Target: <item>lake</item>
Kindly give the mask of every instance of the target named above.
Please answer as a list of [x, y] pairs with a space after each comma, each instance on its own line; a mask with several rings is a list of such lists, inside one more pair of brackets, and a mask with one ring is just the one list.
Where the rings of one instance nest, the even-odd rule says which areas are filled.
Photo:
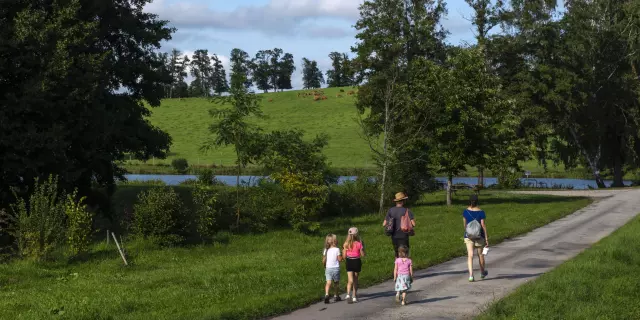
[[[574, 179], [538, 178], [522, 178], [523, 186], [533, 187], [550, 188], [554, 187], [580, 189], [598, 188], [594, 180]], [[160, 180], [164, 182], [168, 185], [177, 185], [187, 180], [197, 180], [197, 176], [193, 175], [165, 175], [143, 174], [130, 174], [124, 176], [131, 181], [139, 181]], [[458, 177], [453, 179], [453, 184], [462, 184], [473, 185], [477, 184], [477, 177]], [[219, 175], [215, 178], [228, 185], [232, 186], [236, 186], [236, 176]], [[247, 183], [253, 186], [262, 176], [241, 176], [241, 183]], [[485, 187], [497, 184], [497, 178], [485, 177]], [[338, 181], [339, 184], [345, 181], [354, 180], [358, 177], [352, 176], [341, 176]], [[435, 179], [441, 182], [446, 182], [446, 178], [439, 177]], [[612, 180], [605, 180], [605, 184], [609, 187], [612, 183]], [[631, 185], [631, 181], [624, 181], [624, 184], [628, 186]]]

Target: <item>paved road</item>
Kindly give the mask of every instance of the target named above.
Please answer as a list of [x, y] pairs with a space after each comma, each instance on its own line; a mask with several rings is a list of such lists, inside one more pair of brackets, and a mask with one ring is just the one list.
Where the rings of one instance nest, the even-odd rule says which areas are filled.
[[[504, 296], [520, 285], [535, 278], [571, 258], [623, 225], [638, 213], [640, 205], [640, 190], [602, 191], [591, 191], [551, 192], [555, 195], [576, 195], [591, 196], [599, 198], [591, 205], [573, 214], [519, 237], [504, 242], [492, 247], [487, 257], [488, 278], [471, 283], [467, 282], [466, 257], [458, 258], [422, 271], [414, 272], [415, 282], [408, 298], [409, 304], [403, 307], [395, 304], [394, 299], [393, 283], [390, 281], [359, 291], [359, 303], [349, 305], [344, 302], [328, 304], [318, 303], [277, 318], [283, 319], [467, 319], [471, 318], [492, 302]], [[474, 262], [477, 269], [477, 258]]]

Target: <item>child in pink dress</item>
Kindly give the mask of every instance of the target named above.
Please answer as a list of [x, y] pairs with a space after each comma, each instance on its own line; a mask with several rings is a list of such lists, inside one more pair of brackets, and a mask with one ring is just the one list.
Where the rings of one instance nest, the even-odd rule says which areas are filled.
[[398, 249], [398, 257], [395, 261], [394, 276], [396, 295], [396, 302], [400, 302], [400, 294], [402, 294], [402, 300], [401, 304], [406, 306], [406, 299], [407, 291], [411, 289], [411, 285], [413, 280], [413, 275], [412, 260], [407, 257], [408, 248], [405, 246], [400, 246]]

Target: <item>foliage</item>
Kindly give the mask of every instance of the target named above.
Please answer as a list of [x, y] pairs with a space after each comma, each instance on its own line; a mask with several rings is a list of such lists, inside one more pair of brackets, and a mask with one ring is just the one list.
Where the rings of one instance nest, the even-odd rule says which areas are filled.
[[213, 64], [213, 68], [211, 78], [211, 85], [214, 92], [219, 95], [229, 90], [229, 85], [226, 76], [226, 72], [223, 65], [221, 61], [215, 53], [211, 58]]
[[217, 194], [215, 190], [208, 185], [197, 184], [193, 190], [193, 200], [195, 209], [196, 227], [198, 235], [202, 241], [205, 241], [212, 238], [217, 230], [215, 229], [216, 223], [216, 217], [218, 214], [216, 207], [217, 199]]
[[[364, 177], [360, 177], [353, 181], [346, 181], [339, 185], [335, 184], [330, 186], [330, 192], [324, 210], [326, 216], [351, 216], [362, 213], [375, 212], [378, 208], [378, 196], [379, 186], [370, 178]], [[392, 199], [390, 193], [386, 199]]]
[[204, 185], [224, 185], [223, 183], [217, 180], [213, 171], [214, 170], [208, 169], [206, 169], [199, 172], [197, 182]]
[[161, 244], [173, 244], [182, 241], [181, 233], [184, 225], [180, 225], [179, 219], [185, 216], [185, 208], [183, 202], [173, 188], [167, 187], [156, 187], [138, 194], [138, 201], [133, 207], [133, 219], [131, 227], [131, 231], [134, 236], [144, 239], [158, 240]]
[[325, 81], [323, 74], [318, 68], [317, 61], [313, 60], [308, 60], [307, 58], [303, 58], [303, 89], [316, 89], [320, 88]]
[[249, 62], [249, 55], [244, 51], [235, 47], [231, 52], [230, 60], [231, 64], [230, 81], [230, 87], [237, 90], [243, 87], [246, 89], [250, 88], [252, 84], [249, 74], [252, 68], [251, 60]]
[[67, 221], [67, 231], [66, 236], [69, 249], [69, 253], [72, 257], [81, 256], [89, 252], [89, 248], [91, 240], [91, 235], [93, 218], [93, 214], [87, 210], [85, 202], [85, 197], [78, 198], [77, 191], [75, 191], [66, 197], [65, 210]]
[[8, 92], [0, 102], [0, 121], [3, 131], [0, 140], [0, 203], [7, 204], [11, 201], [11, 188], [25, 189], [32, 186], [34, 179], [49, 173], [59, 176], [61, 187], [68, 190], [76, 188], [82, 193], [89, 192], [93, 181], [113, 192], [114, 178], [124, 172], [116, 165], [128, 152], [138, 159], [161, 158], [167, 154], [171, 140], [169, 136], [150, 124], [146, 118], [152, 113], [142, 102], [147, 102], [150, 107], [158, 106], [164, 93], [164, 85], [171, 84], [171, 78], [162, 61], [155, 52], [161, 42], [169, 39], [173, 30], [155, 15], [146, 12], [144, 8], [149, 1], [110, 1], [97, 3], [83, 0], [34, 2], [25, 0], [18, 0], [0, 9], [0, 55], [12, 59], [0, 59], [0, 80], [4, 92]]
[[171, 164], [174, 170], [179, 173], [184, 173], [188, 170], [189, 166], [188, 162], [186, 159], [182, 158], [173, 159]]
[[202, 96], [206, 97], [210, 96], [212, 85], [213, 74], [214, 70], [211, 64], [211, 59], [208, 54], [208, 50], [204, 49], [198, 49], [193, 53], [190, 65], [190, 71], [191, 75], [194, 79], [194, 86], [192, 92], [193, 96]]
[[348, 55], [346, 53], [332, 52], [329, 55], [329, 57], [332, 62], [332, 69], [328, 70], [326, 74], [327, 76], [327, 83], [328, 87], [340, 87], [351, 86], [356, 85], [355, 76], [355, 70], [353, 65], [353, 61], [349, 59]]
[[57, 177], [50, 175], [48, 179], [41, 183], [37, 178], [34, 184], [33, 191], [29, 196], [27, 202], [22, 198], [15, 194], [16, 202], [10, 206], [14, 218], [12, 230], [17, 243], [18, 254], [23, 257], [40, 260], [46, 259], [50, 258], [54, 250], [64, 241], [65, 227], [65, 207], [58, 190], [59, 186]]

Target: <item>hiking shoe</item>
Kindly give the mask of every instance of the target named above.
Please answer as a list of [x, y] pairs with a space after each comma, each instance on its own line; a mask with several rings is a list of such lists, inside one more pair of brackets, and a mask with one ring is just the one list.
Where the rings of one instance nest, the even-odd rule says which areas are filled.
[[488, 271], [486, 269], [483, 273], [482, 271], [481, 279], [483, 279], [488, 275]]
[[329, 295], [325, 295], [324, 299], [324, 303], [327, 304], [331, 303], [330, 302], [330, 297]]
[[474, 282], [474, 277], [469, 277], [468, 281], [470, 282]]
[[345, 298], [348, 304], [352, 304], [353, 302], [353, 301], [348, 294]]
[[342, 299], [341, 300], [340, 296], [335, 296], [334, 298], [334, 302], [340, 302]]

